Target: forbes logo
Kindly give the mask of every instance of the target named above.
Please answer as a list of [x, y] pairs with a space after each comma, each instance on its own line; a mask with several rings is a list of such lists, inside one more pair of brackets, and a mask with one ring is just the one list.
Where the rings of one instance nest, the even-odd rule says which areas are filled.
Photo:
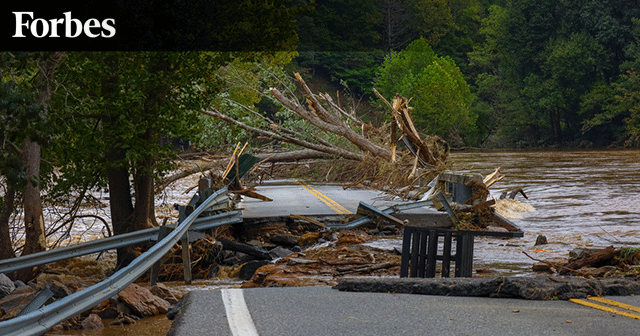
[[11, 37], [25, 37], [29, 34], [37, 38], [50, 37], [60, 37], [61, 31], [64, 30], [64, 37], [73, 38], [80, 36], [83, 32], [87, 37], [94, 38], [98, 37], [109, 38], [115, 36], [116, 32], [114, 19], [108, 18], [101, 22], [97, 19], [93, 18], [86, 20], [84, 23], [78, 19], [71, 18], [71, 12], [63, 12], [64, 18], [54, 19], [47, 20], [40, 18], [34, 20], [33, 12], [13, 12], [16, 19], [16, 25], [15, 34]]

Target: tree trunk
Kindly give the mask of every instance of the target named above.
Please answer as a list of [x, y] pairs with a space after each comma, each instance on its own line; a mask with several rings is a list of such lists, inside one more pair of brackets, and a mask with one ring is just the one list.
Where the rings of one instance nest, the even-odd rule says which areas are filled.
[[[114, 235], [123, 234], [131, 231], [132, 225], [131, 225], [134, 211], [132, 202], [131, 191], [129, 180], [129, 173], [127, 167], [115, 166], [107, 168], [107, 175], [109, 190], [109, 201], [111, 213], [113, 233]], [[117, 250], [117, 268], [128, 265], [135, 257], [128, 247], [124, 247]], [[125, 151], [120, 149], [112, 149], [106, 158], [109, 162], [116, 162], [125, 159]]]
[[11, 237], [10, 239], [9, 221], [14, 208], [15, 192], [15, 185], [7, 180], [7, 188], [4, 196], [2, 209], [0, 209], [0, 260], [4, 259], [13, 258], [16, 256], [12, 246]]
[[40, 169], [40, 146], [38, 143], [25, 139], [22, 146], [23, 157], [22, 159], [25, 165], [26, 173], [28, 180], [23, 195], [24, 201], [25, 245], [22, 252], [23, 255], [46, 250], [46, 243], [42, 203], [40, 195], [40, 185], [39, 181]]
[[[27, 137], [22, 144], [22, 160], [28, 181], [23, 194], [23, 201], [25, 228], [25, 245], [22, 252], [23, 255], [46, 250], [46, 240], [39, 181], [41, 157], [41, 145]], [[37, 89], [36, 102], [44, 108], [43, 114], [47, 116], [48, 106], [51, 96], [51, 83], [53, 79], [56, 67], [62, 62], [64, 53], [60, 52], [55, 52], [40, 58], [37, 62], [40, 71], [37, 76], [37, 81], [36, 85]], [[37, 272], [35, 268], [20, 270], [18, 274], [19, 279], [26, 282], [32, 279], [36, 276]]]
[[154, 167], [152, 158], [147, 158], [143, 160], [134, 177], [135, 199], [135, 209], [134, 209], [132, 225], [135, 231], [158, 225], [157, 224], [155, 217], [154, 194], [154, 179], [152, 174]]

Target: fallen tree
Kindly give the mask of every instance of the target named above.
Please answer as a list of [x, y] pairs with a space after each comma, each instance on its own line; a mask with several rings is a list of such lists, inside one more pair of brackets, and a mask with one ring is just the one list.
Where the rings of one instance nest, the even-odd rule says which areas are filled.
[[[305, 104], [295, 97], [286, 95], [276, 88], [270, 88], [270, 97], [319, 130], [308, 134], [286, 127], [263, 116], [262, 126], [244, 123], [213, 107], [201, 112], [257, 135], [301, 147], [306, 149], [286, 152], [259, 154], [254, 155], [261, 159], [260, 164], [270, 162], [296, 161], [321, 158], [346, 159], [341, 161], [336, 173], [340, 172], [340, 177], [351, 185], [367, 183], [383, 186], [387, 189], [399, 189], [408, 185], [413, 185], [420, 178], [430, 180], [446, 168], [449, 146], [445, 141], [436, 136], [425, 136], [420, 134], [414, 126], [411, 116], [411, 108], [408, 104], [409, 100], [398, 95], [390, 103], [374, 89], [376, 93], [391, 109], [392, 123], [376, 128], [359, 120], [355, 114], [346, 111], [327, 94], [314, 94], [301, 76], [296, 72], [295, 77], [305, 97]], [[180, 178], [199, 172], [204, 172], [231, 159], [223, 159], [218, 162], [210, 162], [204, 165], [187, 169], [165, 178], [159, 185], [158, 191]], [[335, 144], [325, 139], [327, 133], [337, 135], [355, 147]], [[402, 139], [409, 151], [397, 152], [396, 145]], [[326, 176], [327, 180], [331, 172], [332, 165]]]

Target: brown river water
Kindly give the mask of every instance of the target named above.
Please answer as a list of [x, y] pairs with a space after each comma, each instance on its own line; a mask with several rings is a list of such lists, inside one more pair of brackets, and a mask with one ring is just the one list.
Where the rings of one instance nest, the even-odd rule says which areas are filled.
[[[516, 274], [526, 274], [534, 262], [521, 252], [526, 252], [536, 258], [547, 258], [567, 255], [568, 251], [576, 247], [624, 246], [639, 247], [640, 241], [640, 151], [541, 151], [537, 152], [504, 152], [452, 153], [451, 158], [454, 163], [453, 169], [486, 175], [499, 166], [505, 178], [491, 187], [492, 196], [498, 198], [503, 189], [522, 187], [529, 199], [517, 195], [516, 200], [526, 202], [536, 210], [519, 213], [522, 217], [510, 219], [525, 232], [525, 237], [510, 239], [504, 241], [488, 238], [477, 238], [474, 259], [475, 266], [479, 267], [483, 265], [510, 268]], [[548, 245], [533, 247], [537, 235], [545, 235], [549, 241]]]
[[[577, 247], [603, 247], [611, 245], [618, 246], [640, 247], [640, 151], [550, 151], [524, 152], [458, 152], [450, 154], [454, 170], [485, 175], [500, 167], [505, 178], [491, 187], [492, 196], [498, 198], [503, 190], [518, 187], [522, 187], [529, 199], [517, 195], [515, 204], [509, 204], [510, 220], [525, 232], [524, 237], [506, 239], [477, 237], [475, 241], [474, 258], [474, 277], [504, 275], [526, 276], [532, 275], [531, 268], [535, 261], [526, 256], [522, 251], [538, 259], [567, 256], [570, 250]], [[63, 334], [106, 335], [164, 335], [168, 330], [171, 322], [164, 315], [149, 319], [144, 319], [137, 324], [126, 327], [111, 327], [98, 331], [67, 331]], [[169, 284], [172, 288], [184, 292], [195, 289], [205, 289], [234, 286], [239, 283], [227, 282], [203, 281], [189, 287], [176, 283]], [[383, 238], [371, 244], [386, 248], [401, 247], [401, 238]], [[545, 235], [550, 243], [540, 246], [533, 246], [538, 235]]]

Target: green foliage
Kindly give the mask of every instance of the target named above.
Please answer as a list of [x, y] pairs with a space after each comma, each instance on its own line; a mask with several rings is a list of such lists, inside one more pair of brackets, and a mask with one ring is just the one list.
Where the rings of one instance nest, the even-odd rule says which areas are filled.
[[375, 82], [375, 87], [386, 97], [392, 97], [398, 94], [411, 99], [411, 105], [415, 108], [412, 112], [414, 122], [419, 129], [425, 133], [451, 139], [460, 134], [464, 136], [474, 130], [475, 117], [470, 112], [470, 106], [473, 100], [469, 87], [455, 63], [448, 57], [440, 57], [435, 54], [425, 40], [421, 38], [413, 42], [404, 50], [398, 53], [392, 53], [385, 61]]
[[[57, 184], [61, 191], [70, 185], [84, 185], [88, 179], [106, 178], [107, 169], [118, 167], [131, 168], [131, 173], [161, 175], [173, 156], [170, 146], [161, 140], [168, 137], [187, 137], [196, 131], [196, 115], [204, 102], [202, 92], [215, 89], [215, 82], [207, 80], [210, 75], [222, 62], [221, 55], [191, 52], [183, 53], [161, 53], [149, 52], [115, 53], [70, 53], [64, 68], [59, 69], [59, 79], [66, 84], [53, 99], [53, 108], [59, 129], [54, 138], [54, 144], [51, 149], [63, 175]], [[145, 160], [154, 160], [157, 171], [148, 171], [140, 167]]]
[[[219, 93], [210, 95], [211, 106], [240, 122], [254, 126], [265, 126], [276, 122], [276, 113], [279, 108], [271, 103], [270, 87], [278, 87], [285, 91], [295, 90], [295, 85], [285, 73], [284, 68], [297, 53], [291, 52], [279, 52], [268, 55], [253, 55], [249, 59], [247, 54], [236, 55], [236, 59], [213, 73], [220, 86]], [[198, 132], [191, 138], [196, 145], [208, 149], [218, 149], [226, 146], [233, 147], [237, 142], [250, 140], [251, 135], [246, 131], [222, 121], [200, 114], [198, 118]]]
[[23, 186], [26, 182], [25, 170], [20, 157], [20, 147], [25, 138], [42, 141], [47, 138], [49, 134], [43, 106], [37, 103], [33, 83], [38, 70], [33, 59], [38, 55], [30, 53], [16, 53], [2, 52], [0, 57], [0, 174], [6, 177], [9, 182], [16, 186]]

